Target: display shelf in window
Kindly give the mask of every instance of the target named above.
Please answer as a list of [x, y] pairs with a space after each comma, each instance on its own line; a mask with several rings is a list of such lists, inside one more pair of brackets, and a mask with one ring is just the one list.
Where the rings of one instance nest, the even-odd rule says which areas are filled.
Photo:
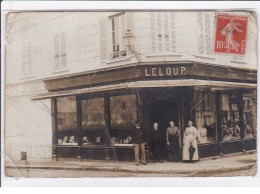
[[227, 124], [222, 124], [221, 131], [222, 129], [222, 141], [230, 141], [237, 140], [241, 139], [240, 134], [240, 126], [239, 128], [238, 123], [234, 123], [236, 124], [232, 124], [226, 125]]
[[88, 135], [84, 134], [84, 136], [82, 138], [82, 146], [95, 145], [107, 145], [107, 142], [109, 138], [106, 135], [102, 134], [92, 135]]
[[117, 137], [119, 138], [114, 137], [110, 138], [110, 145], [117, 146], [129, 145], [133, 145], [132, 138], [131, 136], [128, 136], [124, 138], [121, 138]]
[[245, 133], [244, 136], [245, 140], [246, 139], [256, 138], [256, 131], [253, 131], [252, 128], [248, 125], [246, 125], [244, 133]]
[[64, 145], [69, 146], [77, 146], [78, 144], [77, 138], [73, 135], [69, 136], [66, 135], [61, 138], [58, 138], [58, 140], [57, 145], [62, 146], [60, 145], [66, 146]]

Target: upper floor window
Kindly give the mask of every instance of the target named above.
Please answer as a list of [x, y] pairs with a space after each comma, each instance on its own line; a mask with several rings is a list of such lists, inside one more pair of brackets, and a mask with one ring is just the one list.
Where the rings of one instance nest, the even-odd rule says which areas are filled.
[[173, 12], [152, 12], [151, 15], [151, 35], [152, 53], [171, 52], [176, 52], [176, 46], [175, 25], [175, 13]]
[[63, 69], [67, 67], [66, 62], [66, 41], [65, 32], [61, 32], [63, 33], [56, 33], [54, 36], [54, 60], [55, 70], [58, 70]]
[[210, 18], [210, 14], [209, 13], [205, 13], [199, 12], [197, 14], [197, 19], [199, 27], [198, 47], [198, 54], [202, 54], [211, 55], [212, 53], [212, 37], [211, 28], [210, 24], [211, 24]]
[[124, 37], [127, 30], [129, 30], [134, 33], [134, 13], [132, 12], [124, 12], [114, 15], [107, 17], [109, 18], [104, 18], [99, 21], [100, 39], [100, 57], [102, 61], [104, 61], [118, 58], [122, 57], [127, 56], [126, 47], [124, 41]]
[[126, 25], [125, 14], [120, 14], [122, 15], [115, 16], [111, 18], [112, 24], [112, 45], [113, 49], [112, 58], [118, 58], [124, 56], [126, 56], [126, 51], [124, 42], [123, 38], [126, 31]]
[[22, 72], [23, 76], [30, 76], [32, 73], [32, 50], [31, 43], [29, 42], [25, 42], [24, 44], [23, 42], [22, 49]]

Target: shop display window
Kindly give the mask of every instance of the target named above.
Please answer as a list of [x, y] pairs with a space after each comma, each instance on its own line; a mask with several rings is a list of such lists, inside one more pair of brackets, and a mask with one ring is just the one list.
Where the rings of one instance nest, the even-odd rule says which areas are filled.
[[111, 132], [110, 143], [113, 145], [131, 144], [132, 142], [133, 129], [135, 128], [135, 122], [137, 119], [136, 99], [136, 95], [124, 95], [120, 96], [111, 96], [110, 99], [110, 106], [111, 128]]
[[244, 110], [243, 115], [245, 123], [244, 138], [246, 139], [255, 138], [256, 136], [256, 127], [257, 129], [256, 122], [257, 107], [256, 98], [257, 100], [256, 90], [255, 91], [245, 92], [243, 96], [244, 106]]
[[85, 130], [104, 130], [105, 126], [104, 109], [104, 98], [100, 97], [102, 98], [95, 98], [82, 100], [82, 129]]
[[71, 96], [69, 97], [63, 97], [57, 98], [57, 128], [58, 132], [57, 137], [57, 145], [78, 145], [77, 126], [77, 119], [76, 102], [76, 98], [75, 96]]
[[196, 127], [198, 130], [198, 143], [201, 144], [216, 142], [217, 141], [216, 124], [216, 105], [215, 101], [216, 101], [215, 93], [211, 91], [209, 92], [205, 92], [197, 91], [195, 94], [195, 117]]
[[82, 131], [83, 129], [82, 144], [85, 145], [102, 145], [106, 144], [107, 134], [107, 130], [105, 122], [104, 97], [99, 97], [97, 98], [85, 99], [81, 101], [82, 107]]
[[221, 119], [221, 127], [222, 141], [229, 141], [241, 139], [241, 129], [239, 125], [239, 117], [238, 102], [237, 97], [236, 95], [237, 91], [231, 91], [227, 92], [222, 92], [221, 95], [220, 99]]

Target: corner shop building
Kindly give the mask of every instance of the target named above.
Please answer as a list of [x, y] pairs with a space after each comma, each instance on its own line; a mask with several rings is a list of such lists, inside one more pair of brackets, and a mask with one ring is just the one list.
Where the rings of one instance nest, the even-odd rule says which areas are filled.
[[[192, 120], [195, 126], [205, 126], [207, 130], [207, 142], [199, 144], [199, 154], [200, 158], [215, 156], [256, 149], [256, 101], [257, 71], [187, 61], [183, 63], [162, 62], [161, 64], [149, 63], [137, 64], [121, 67], [108, 68], [91, 72], [78, 74], [56, 78], [50, 78], [43, 80], [48, 92], [32, 98], [34, 100], [52, 99], [53, 147], [53, 155], [59, 158], [103, 159], [126, 160], [134, 160], [133, 146], [130, 140], [135, 126], [134, 121], [138, 118], [145, 133], [147, 157], [150, 157], [150, 134], [153, 122], [157, 121], [164, 134], [171, 120], [173, 120], [176, 126], [184, 133], [188, 120]], [[239, 135], [234, 136], [225, 134], [225, 127], [230, 128], [237, 123], [240, 129]], [[167, 148], [165, 138], [162, 142], [164, 148], [162, 154], [167, 159]], [[72, 135], [74, 140], [69, 142]], [[66, 136], [68, 141], [63, 141]]]

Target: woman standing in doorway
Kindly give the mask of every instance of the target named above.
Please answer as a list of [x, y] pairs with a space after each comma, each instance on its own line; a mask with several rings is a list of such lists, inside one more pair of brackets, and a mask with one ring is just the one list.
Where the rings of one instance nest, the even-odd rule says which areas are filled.
[[174, 122], [172, 121], [170, 121], [170, 125], [167, 129], [166, 134], [166, 139], [169, 151], [169, 161], [180, 161], [181, 159], [180, 155], [181, 155], [180, 151], [181, 145], [181, 134], [179, 130], [175, 125], [174, 127]]
[[183, 142], [184, 146], [183, 147], [183, 161], [194, 161], [198, 160], [198, 153], [197, 140], [198, 132], [197, 134], [197, 129], [193, 126], [191, 125], [193, 124], [192, 121], [188, 121], [188, 126], [190, 127], [187, 127], [184, 133]]

